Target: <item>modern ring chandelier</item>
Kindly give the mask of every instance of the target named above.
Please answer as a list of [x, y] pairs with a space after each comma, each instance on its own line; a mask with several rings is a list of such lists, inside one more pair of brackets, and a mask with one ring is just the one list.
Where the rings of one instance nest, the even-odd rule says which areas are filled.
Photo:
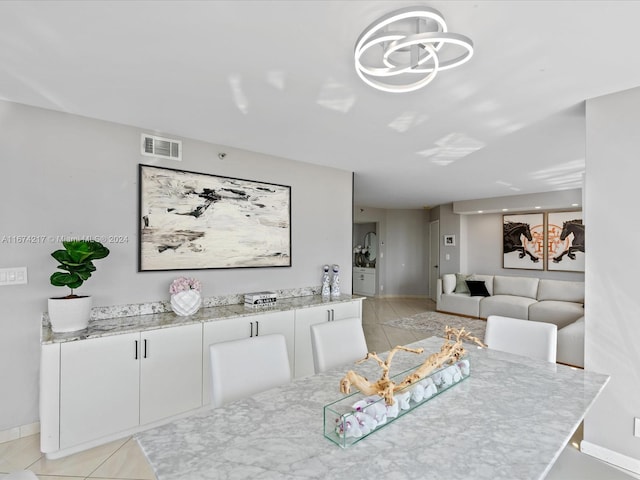
[[[456, 67], [468, 61], [473, 54], [473, 43], [468, 37], [454, 33], [449, 33], [443, 16], [437, 10], [427, 7], [419, 6], [399, 9], [380, 18], [367, 27], [357, 40], [354, 54], [356, 71], [364, 82], [377, 89], [391, 93], [410, 92], [423, 87], [432, 81], [438, 72]], [[441, 53], [457, 49], [463, 50], [461, 54], [445, 58]]]

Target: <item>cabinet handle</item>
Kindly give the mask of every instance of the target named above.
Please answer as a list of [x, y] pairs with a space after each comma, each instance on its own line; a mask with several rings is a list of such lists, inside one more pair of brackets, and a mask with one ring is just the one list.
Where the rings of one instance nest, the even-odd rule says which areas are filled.
[[327, 314], [328, 316], [327, 321], [329, 321], [330, 323], [331, 319], [331, 310], [327, 310]]
[[331, 313], [332, 321], [335, 321], [335, 313], [334, 309], [331, 309]]
[[147, 339], [144, 339], [144, 351], [143, 358], [147, 359]]
[[253, 322], [250, 322], [250, 337], [253, 337]]
[[254, 322], [256, 323], [256, 336], [259, 336], [259, 323], [258, 321]]
[[135, 340], [135, 346], [134, 359], [137, 360], [138, 358], [138, 340]]

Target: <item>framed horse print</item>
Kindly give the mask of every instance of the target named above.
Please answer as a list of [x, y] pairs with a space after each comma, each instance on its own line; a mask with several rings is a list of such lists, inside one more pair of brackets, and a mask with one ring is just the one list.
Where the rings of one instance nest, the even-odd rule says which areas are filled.
[[569, 211], [565, 212], [555, 212], [547, 214], [547, 270], [552, 271], [561, 271], [584, 272], [585, 262], [585, 227], [583, 223], [583, 218], [582, 211]]
[[503, 215], [503, 268], [508, 269], [519, 269], [540, 270], [544, 270], [544, 215], [541, 213], [533, 214]]

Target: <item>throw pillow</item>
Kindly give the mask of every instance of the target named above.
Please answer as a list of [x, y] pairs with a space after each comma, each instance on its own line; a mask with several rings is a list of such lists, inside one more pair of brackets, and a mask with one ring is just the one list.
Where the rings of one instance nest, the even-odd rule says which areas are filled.
[[469, 293], [469, 290], [467, 284], [466, 286], [466, 281], [469, 276], [469, 275], [458, 273], [455, 274], [456, 278], [456, 282], [455, 293]]
[[490, 296], [490, 295], [487, 289], [484, 281], [472, 280], [467, 280], [466, 283], [470, 293], [470, 296], [481, 296], [486, 297]]

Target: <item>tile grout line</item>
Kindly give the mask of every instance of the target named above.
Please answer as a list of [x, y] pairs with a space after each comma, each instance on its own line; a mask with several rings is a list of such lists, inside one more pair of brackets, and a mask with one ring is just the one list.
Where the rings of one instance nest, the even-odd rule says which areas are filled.
[[[105, 463], [115, 455], [121, 449], [125, 446], [132, 437], [128, 437], [128, 439], [119, 447], [114, 451], [91, 471], [88, 476], [85, 477], [85, 480], [91, 480], [91, 476]], [[104, 478], [102, 477], [97, 477], [100, 478]], [[112, 478], [110, 477], [105, 477], [108, 478]]]

